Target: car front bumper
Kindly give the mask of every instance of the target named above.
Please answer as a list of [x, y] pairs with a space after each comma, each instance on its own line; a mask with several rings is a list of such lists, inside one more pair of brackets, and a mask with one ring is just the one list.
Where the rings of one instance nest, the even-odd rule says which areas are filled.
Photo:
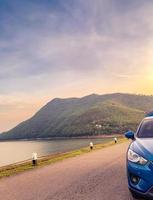
[[[128, 181], [129, 189], [135, 193], [141, 196], [153, 199], [153, 163], [151, 162], [149, 162], [145, 165], [144, 166], [133, 163], [129, 161], [127, 161], [127, 171]], [[131, 177], [134, 177], [138, 179], [139, 180], [135, 183], [133, 182]]]
[[130, 191], [135, 193], [138, 197], [143, 198], [147, 200], [153, 200], [153, 186], [151, 189], [144, 193], [139, 191], [132, 188], [129, 188]]

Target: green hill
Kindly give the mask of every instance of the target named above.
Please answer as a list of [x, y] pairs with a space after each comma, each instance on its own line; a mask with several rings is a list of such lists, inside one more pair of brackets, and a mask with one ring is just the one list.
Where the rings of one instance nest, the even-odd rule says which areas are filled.
[[80, 136], [105, 134], [122, 133], [127, 130], [131, 129], [135, 130], [138, 124], [144, 116], [146, 112], [153, 111], [153, 96], [136, 95], [115, 93], [115, 94], [98, 95], [94, 94], [81, 98], [74, 98], [62, 99], [58, 98], [54, 99], [47, 104], [42, 108], [31, 118], [21, 123], [17, 126], [9, 131], [0, 135], [0, 139], [23, 139], [38, 138], [57, 137], [76, 136]]

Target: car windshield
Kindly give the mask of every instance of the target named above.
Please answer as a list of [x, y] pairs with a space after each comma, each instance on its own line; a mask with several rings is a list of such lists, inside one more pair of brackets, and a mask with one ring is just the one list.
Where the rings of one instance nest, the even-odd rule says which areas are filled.
[[153, 138], [153, 119], [146, 119], [148, 120], [144, 120], [141, 125], [137, 134], [137, 137], [140, 138]]

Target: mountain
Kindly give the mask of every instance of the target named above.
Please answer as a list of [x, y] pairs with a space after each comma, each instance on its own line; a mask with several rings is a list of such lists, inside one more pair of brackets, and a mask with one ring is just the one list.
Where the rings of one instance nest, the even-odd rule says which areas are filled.
[[100, 95], [94, 94], [80, 98], [72, 98], [64, 99], [56, 98], [48, 103], [43, 107], [31, 118], [19, 124], [19, 125], [7, 132], [0, 134], [0, 139], [24, 139], [37, 138], [58, 137], [77, 136], [81, 136], [103, 134], [122, 133], [127, 130], [131, 129], [135, 130], [136, 127], [143, 117], [144, 117], [145, 113], [153, 110], [153, 96], [137, 95], [127, 94], [116, 93], [112, 94]]

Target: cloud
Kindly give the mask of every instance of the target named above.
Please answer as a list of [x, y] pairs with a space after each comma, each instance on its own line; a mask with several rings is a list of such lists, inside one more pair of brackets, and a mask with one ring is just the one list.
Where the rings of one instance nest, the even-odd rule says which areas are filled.
[[[3, 104], [4, 99], [10, 99], [11, 102], [14, 101], [18, 104], [17, 99], [21, 99], [26, 105], [26, 101], [30, 101], [29, 97], [38, 105], [55, 96], [62, 96], [81, 95], [92, 92], [109, 92], [116, 91], [131, 92], [129, 84], [129, 79], [135, 83], [132, 92], [136, 92], [140, 83], [140, 77], [149, 76], [152, 67], [153, 27], [153, 2], [150, 0], [131, 0], [127, 1], [119, 0], [89, 0], [85, 1], [79, 0], [69, 0], [65, 1], [61, 0], [43, 1], [25, 0], [21, 1], [17, 0], [12, 1], [6, 0], [0, 1], [0, 95], [1, 108], [4, 107], [6, 112], [7, 105]], [[36, 100], [41, 97], [41, 103]], [[8, 102], [8, 113], [10, 107]], [[16, 109], [15, 105], [11, 104]]]

